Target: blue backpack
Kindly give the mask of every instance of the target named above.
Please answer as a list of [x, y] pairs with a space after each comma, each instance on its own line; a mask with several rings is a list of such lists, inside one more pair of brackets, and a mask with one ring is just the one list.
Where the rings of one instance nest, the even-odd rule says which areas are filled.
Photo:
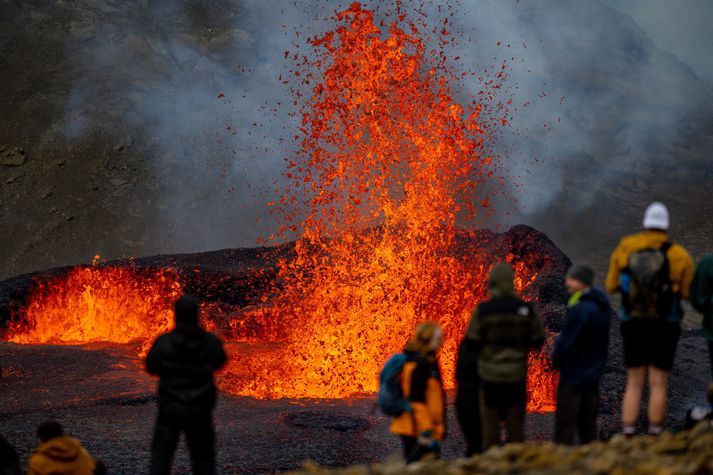
[[405, 412], [411, 412], [412, 410], [409, 402], [404, 396], [401, 384], [401, 374], [404, 366], [408, 359], [407, 353], [398, 353], [390, 357], [390, 358], [384, 365], [380, 373], [379, 380], [379, 389], [378, 400], [379, 406], [383, 413], [390, 416], [398, 416]]

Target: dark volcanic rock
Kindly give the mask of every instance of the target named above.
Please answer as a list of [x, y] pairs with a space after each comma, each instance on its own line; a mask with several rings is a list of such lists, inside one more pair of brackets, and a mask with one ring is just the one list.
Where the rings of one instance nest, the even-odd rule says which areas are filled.
[[[261, 303], [263, 297], [268, 297], [281, 286], [277, 279], [276, 265], [279, 258], [290, 258], [294, 250], [294, 242], [279, 246], [256, 248], [232, 249], [191, 254], [164, 255], [102, 263], [98, 266], [132, 266], [140, 272], [169, 268], [173, 269], [178, 275], [185, 292], [198, 296], [205, 302], [242, 308]], [[526, 297], [537, 301], [548, 328], [555, 329], [559, 327], [567, 297], [563, 277], [571, 262], [546, 235], [530, 227], [519, 225], [502, 234], [495, 233], [489, 230], [481, 230], [472, 234], [462, 231], [456, 238], [456, 248], [451, 251], [462, 259], [477, 255], [487, 255], [494, 262], [505, 259], [507, 255], [513, 254], [513, 262], [525, 261], [529, 268], [538, 272], [537, 280], [527, 289]], [[23, 275], [0, 282], [0, 321], [5, 322], [26, 304], [27, 296], [39, 283], [66, 275], [73, 267], [63, 267], [41, 272]]]
[[315, 411], [300, 411], [286, 415], [286, 422], [295, 426], [310, 429], [329, 429], [341, 432], [351, 432], [364, 430], [369, 427], [368, 420], [347, 415], [341, 415], [327, 414]]

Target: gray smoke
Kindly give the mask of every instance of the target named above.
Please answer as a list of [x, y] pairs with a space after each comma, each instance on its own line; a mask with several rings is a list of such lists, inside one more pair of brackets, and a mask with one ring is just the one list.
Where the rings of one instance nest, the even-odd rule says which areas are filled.
[[[299, 122], [290, 89], [297, 83], [285, 84], [293, 64], [284, 56], [307, 51], [305, 38], [334, 27], [325, 17], [352, 2], [269, 2], [225, 0], [139, 0], [109, 6], [96, 14], [103, 21], [75, 63], [77, 80], [67, 102], [65, 133], [72, 138], [87, 135], [98, 121], [116, 120], [140, 132], [155, 173], [165, 186], [157, 196], [156, 227], [184, 229], [168, 238], [164, 251], [191, 251], [230, 246], [251, 246], [259, 235], [266, 237], [277, 228], [264, 203], [278, 200], [283, 159], [289, 156]], [[661, 51], [629, 16], [593, 0], [521, 2], [517, 0], [485, 0], [453, 4], [452, 9], [439, 2], [419, 7], [438, 28], [447, 16], [459, 42], [448, 54], [466, 69], [478, 72], [464, 83], [462, 98], [487, 90], [496, 96], [488, 104], [512, 100], [510, 125], [494, 134], [489, 146], [496, 154], [498, 167], [508, 184], [507, 197], [495, 197], [500, 209], [517, 208], [510, 217], [499, 217], [502, 224], [538, 216], [565, 199], [571, 212], [589, 208], [597, 198], [596, 191], [622, 175], [634, 174], [665, 159], [681, 133], [682, 121], [712, 103], [707, 87], [680, 59]], [[486, 85], [505, 63], [507, 79], [499, 90]], [[576, 187], [579, 172], [596, 170], [587, 190]], [[71, 41], [82, 42], [84, 25], [78, 24]], [[407, 2], [408, 14], [418, 15], [417, 7]], [[501, 112], [493, 108], [488, 113], [495, 120]], [[375, 7], [379, 2], [364, 2]]]

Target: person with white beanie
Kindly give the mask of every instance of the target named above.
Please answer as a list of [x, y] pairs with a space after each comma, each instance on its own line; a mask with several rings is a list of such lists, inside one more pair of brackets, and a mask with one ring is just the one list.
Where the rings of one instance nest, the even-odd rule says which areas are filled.
[[666, 413], [668, 398], [668, 375], [673, 365], [674, 357], [680, 333], [680, 322], [683, 316], [681, 301], [688, 298], [695, 269], [692, 258], [682, 246], [669, 240], [669, 211], [663, 203], [653, 202], [646, 210], [643, 222], [643, 231], [623, 238], [612, 254], [606, 281], [606, 288], [611, 293], [621, 293], [622, 304], [619, 312], [627, 373], [627, 383], [623, 401], [622, 420], [624, 434], [630, 436], [636, 434], [636, 425], [639, 417], [642, 391], [647, 378], [650, 392], [648, 408], [648, 434], [657, 435], [661, 432]]

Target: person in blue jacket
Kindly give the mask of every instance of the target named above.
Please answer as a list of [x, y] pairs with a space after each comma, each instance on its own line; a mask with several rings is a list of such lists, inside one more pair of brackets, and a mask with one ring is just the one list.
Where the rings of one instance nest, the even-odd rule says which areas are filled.
[[573, 446], [575, 442], [575, 435], [579, 435], [579, 442], [583, 444], [590, 442], [598, 438], [597, 422], [599, 398], [599, 384], [607, 363], [611, 315], [612, 311], [606, 295], [601, 291], [593, 287], [594, 273], [590, 267], [583, 265], [574, 265], [569, 271], [566, 278], [566, 285], [571, 295], [562, 330], [555, 342], [552, 358], [554, 367], [560, 371], [557, 393], [557, 407], [555, 417], [555, 429], [554, 442]]

